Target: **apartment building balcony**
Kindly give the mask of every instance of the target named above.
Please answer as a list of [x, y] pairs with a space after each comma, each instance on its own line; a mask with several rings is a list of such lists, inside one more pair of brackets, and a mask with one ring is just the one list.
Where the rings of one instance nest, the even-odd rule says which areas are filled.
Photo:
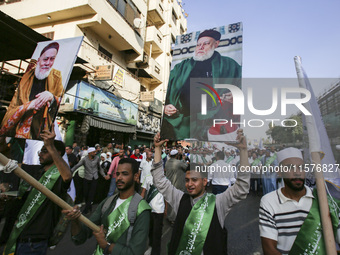
[[163, 36], [161, 32], [154, 26], [149, 26], [148, 28], [147, 26], [146, 37], [146, 42], [145, 40], [146, 45], [145, 46], [150, 49], [151, 47], [151, 53], [162, 53], [163, 51]]
[[150, 20], [153, 24], [157, 25], [161, 25], [165, 24], [165, 19], [164, 14], [165, 10], [161, 0], [151, 0], [150, 2], [149, 0], [148, 13], [148, 20]]
[[160, 64], [156, 62], [153, 58], [150, 58], [149, 61], [149, 66], [144, 70], [152, 77], [151, 84], [158, 84], [162, 83], [162, 71], [163, 69]]
[[[133, 27], [133, 21], [139, 14], [133, 8], [133, 7], [123, 0], [110, 1], [108, 0], [77, 0], [69, 1], [65, 0], [61, 1], [49, 0], [31, 0], [33, 1], [24, 0], [17, 2], [11, 2], [7, 3], [5, 2], [0, 5], [0, 10], [28, 26], [32, 28], [37, 28], [50, 26], [52, 27], [61, 26], [66, 23], [75, 23], [80, 29], [85, 28], [89, 28], [109, 43], [119, 51], [133, 51], [140, 55], [143, 53], [144, 43], [139, 30]], [[138, 1], [145, 4], [143, 11], [146, 13], [147, 7], [145, 1]], [[79, 36], [79, 31], [74, 29], [74, 36]], [[56, 34], [56, 37], [61, 38], [61, 37]]]

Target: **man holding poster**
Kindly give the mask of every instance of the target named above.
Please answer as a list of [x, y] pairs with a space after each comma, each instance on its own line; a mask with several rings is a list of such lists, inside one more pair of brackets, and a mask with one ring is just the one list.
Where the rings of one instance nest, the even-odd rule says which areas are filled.
[[[216, 50], [219, 46], [221, 42], [221, 32], [212, 29], [201, 32], [198, 36], [196, 45], [193, 57], [185, 59], [176, 65], [172, 70], [170, 75], [162, 125], [162, 137], [174, 140], [179, 140], [187, 138], [195, 138], [201, 140], [214, 140], [214, 135], [218, 136], [229, 133], [234, 132], [236, 137], [236, 133], [237, 125], [232, 126], [224, 124], [213, 127], [213, 119], [234, 119], [237, 123], [239, 120], [239, 116], [232, 116], [232, 106], [233, 100], [231, 92], [226, 89], [214, 89], [214, 84], [230, 84], [241, 88], [241, 66], [233, 59], [229, 57], [223, 56]], [[202, 91], [210, 92], [211, 98], [208, 102], [208, 110], [204, 116], [201, 112], [201, 97]], [[222, 47], [228, 46], [225, 39]], [[217, 100], [220, 104], [215, 104]], [[216, 101], [213, 97], [217, 97]]]

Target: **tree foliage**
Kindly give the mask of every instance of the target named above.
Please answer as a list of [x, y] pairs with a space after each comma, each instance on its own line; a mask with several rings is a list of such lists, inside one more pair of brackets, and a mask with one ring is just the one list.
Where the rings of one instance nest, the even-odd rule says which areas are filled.
[[303, 135], [303, 127], [302, 122], [301, 115], [294, 115], [288, 118], [291, 120], [287, 120], [283, 123], [285, 123], [285, 127], [281, 126], [269, 126], [269, 129], [265, 132], [269, 135], [271, 135], [272, 139], [277, 143], [293, 143], [298, 141], [302, 141]]

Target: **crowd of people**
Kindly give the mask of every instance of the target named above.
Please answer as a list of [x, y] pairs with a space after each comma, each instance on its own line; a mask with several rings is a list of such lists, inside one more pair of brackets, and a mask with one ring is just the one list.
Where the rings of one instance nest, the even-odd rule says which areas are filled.
[[[246, 198], [248, 194], [255, 196], [262, 196], [259, 214], [259, 226], [264, 254], [288, 254], [291, 249], [300, 250], [305, 248], [293, 240], [301, 238], [299, 232], [305, 220], [309, 219], [316, 195], [305, 184], [305, 173], [301, 171], [282, 173], [273, 170], [275, 166], [284, 165], [299, 167], [303, 166], [303, 157], [301, 151], [295, 148], [247, 148], [247, 143], [242, 130], [239, 130], [236, 144], [226, 144], [220, 147], [213, 143], [204, 144], [200, 148], [197, 144], [190, 146], [172, 145], [165, 140], [161, 140], [159, 133], [155, 136], [152, 148], [144, 145], [133, 147], [110, 143], [103, 147], [97, 143], [94, 147], [71, 145], [65, 146], [62, 142], [54, 140], [54, 130], [41, 132], [44, 144], [38, 154], [41, 166], [24, 165], [20, 166], [46, 187], [61, 198], [66, 199], [68, 189], [73, 178], [76, 194], [73, 210], [62, 210], [37, 190], [22, 182], [19, 186], [18, 202], [13, 206], [0, 240], [5, 244], [4, 254], [29, 254], [45, 254], [61, 218], [65, 216], [67, 222], [71, 222], [71, 233], [73, 242], [78, 245], [83, 243], [93, 235], [97, 241], [97, 247], [94, 254], [143, 254], [150, 245], [152, 254], [161, 254], [163, 220], [168, 220], [173, 228], [167, 254], [210, 254], [211, 249], [217, 254], [227, 254], [227, 231], [225, 227], [225, 220], [233, 205]], [[82, 213], [101, 228], [95, 232], [82, 222], [79, 217]], [[334, 229], [339, 231], [339, 219], [334, 225]], [[67, 156], [68, 164], [61, 158], [65, 152]]]

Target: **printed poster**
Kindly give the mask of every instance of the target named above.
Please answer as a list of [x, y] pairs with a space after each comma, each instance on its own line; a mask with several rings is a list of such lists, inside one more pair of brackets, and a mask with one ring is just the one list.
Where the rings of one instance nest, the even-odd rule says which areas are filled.
[[50, 130], [53, 124], [62, 98], [75, 62], [83, 37], [70, 38], [59, 40], [39, 42], [32, 56], [31, 61], [25, 73], [20, 81], [6, 113], [1, 123], [0, 136], [12, 137], [37, 140], [41, 140], [40, 135], [43, 130]]
[[241, 116], [233, 114], [233, 93], [241, 91], [242, 57], [242, 22], [237, 23], [209, 29], [204, 29], [183, 35], [177, 37], [175, 45], [173, 49], [173, 58], [162, 119], [161, 133], [161, 137], [172, 140], [195, 139], [202, 141], [231, 141], [235, 140]]

